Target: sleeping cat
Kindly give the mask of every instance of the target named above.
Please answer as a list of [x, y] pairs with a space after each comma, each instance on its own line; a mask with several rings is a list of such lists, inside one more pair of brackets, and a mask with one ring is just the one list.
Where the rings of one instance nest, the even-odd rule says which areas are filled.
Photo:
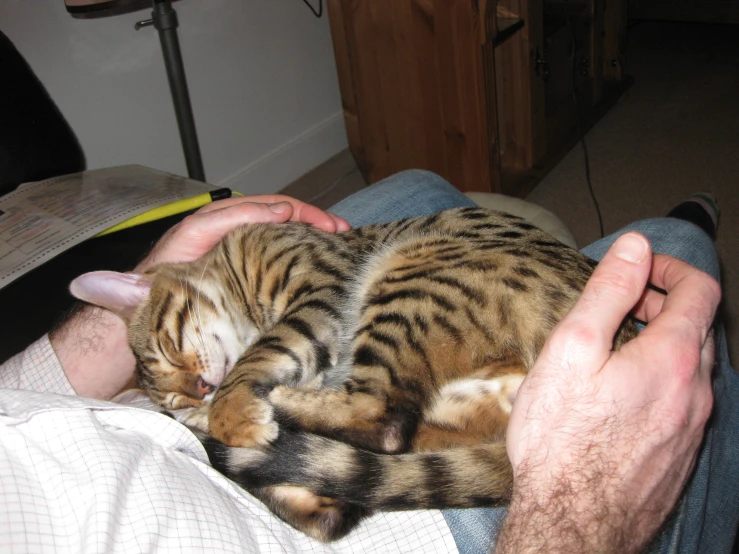
[[[596, 263], [516, 216], [478, 208], [458, 208], [432, 216], [372, 225], [333, 235], [303, 224], [256, 224], [238, 229], [196, 263], [163, 265], [143, 275], [98, 272], [78, 277], [69, 288], [77, 298], [114, 310], [128, 322], [130, 344], [136, 358], [139, 386], [166, 409], [197, 408], [186, 418], [208, 450], [212, 465], [259, 497], [277, 515], [304, 533], [324, 541], [341, 537], [373, 510], [490, 506], [506, 502], [511, 492], [512, 472], [505, 449], [505, 430], [516, 393], [552, 328], [574, 304]], [[615, 348], [635, 335], [636, 328], [627, 319], [617, 337]]]

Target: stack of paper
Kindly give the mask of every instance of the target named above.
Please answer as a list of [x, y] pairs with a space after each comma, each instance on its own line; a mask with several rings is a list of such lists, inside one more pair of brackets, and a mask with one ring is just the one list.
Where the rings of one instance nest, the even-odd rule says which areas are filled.
[[[125, 221], [133, 224], [166, 216], [202, 205], [210, 201], [209, 193], [217, 188], [198, 181], [136, 165], [130, 165], [89, 171], [22, 185], [14, 191], [0, 198], [0, 288], [64, 251], [81, 242], [113, 228], [125, 227]], [[161, 207], [174, 205], [174, 209], [161, 210]]]

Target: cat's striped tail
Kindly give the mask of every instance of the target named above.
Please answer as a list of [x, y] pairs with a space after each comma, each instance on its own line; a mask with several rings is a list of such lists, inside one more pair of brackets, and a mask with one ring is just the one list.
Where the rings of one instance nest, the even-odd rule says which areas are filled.
[[233, 448], [205, 436], [200, 437], [215, 468], [247, 490], [284, 485], [304, 487], [316, 495], [333, 498], [371, 510], [400, 510], [434, 508], [458, 508], [499, 505], [511, 497], [512, 471], [503, 443], [458, 448], [432, 453], [380, 454], [359, 449], [345, 443], [303, 432], [281, 429], [279, 437], [268, 449]]

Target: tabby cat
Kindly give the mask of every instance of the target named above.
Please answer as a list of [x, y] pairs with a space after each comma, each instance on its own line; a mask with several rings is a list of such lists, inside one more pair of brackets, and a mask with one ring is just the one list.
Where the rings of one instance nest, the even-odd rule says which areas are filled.
[[[136, 358], [139, 386], [166, 409], [197, 408], [187, 417], [208, 450], [213, 466], [260, 498], [278, 516], [310, 536], [326, 541], [341, 537], [372, 510], [489, 506], [504, 503], [511, 493], [512, 473], [505, 449], [505, 430], [516, 392], [552, 328], [574, 304], [596, 263], [516, 216], [473, 207], [449, 210], [432, 216], [368, 226], [333, 235], [303, 224], [256, 224], [237, 229], [196, 263], [163, 265], [141, 276], [100, 271], [77, 278], [70, 288], [76, 297], [114, 310], [129, 323], [129, 341]], [[636, 334], [635, 326], [627, 320], [616, 339], [616, 347]]]

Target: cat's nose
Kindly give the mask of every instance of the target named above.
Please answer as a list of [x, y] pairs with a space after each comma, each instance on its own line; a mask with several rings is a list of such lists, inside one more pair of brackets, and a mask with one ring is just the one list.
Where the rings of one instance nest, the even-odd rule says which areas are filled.
[[204, 398], [208, 394], [212, 392], [215, 388], [214, 386], [207, 382], [200, 376], [197, 381], [196, 386], [197, 393], [200, 398]]

